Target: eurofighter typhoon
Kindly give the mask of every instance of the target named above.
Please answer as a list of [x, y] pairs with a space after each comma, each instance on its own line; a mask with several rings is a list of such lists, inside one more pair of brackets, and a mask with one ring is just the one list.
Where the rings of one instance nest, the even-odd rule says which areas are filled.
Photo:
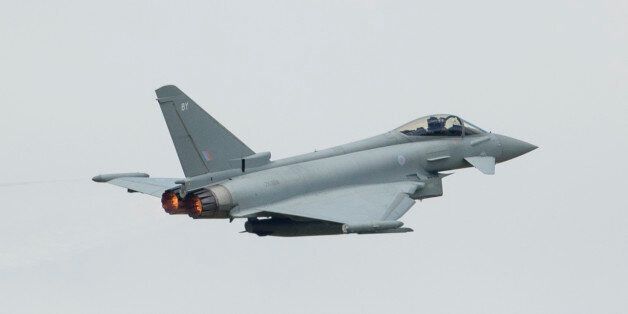
[[186, 178], [152, 178], [143, 173], [102, 174], [92, 178], [97, 182], [104, 182], [125, 188], [130, 192], [138, 192], [161, 198], [162, 207], [170, 215], [187, 215], [195, 219], [246, 219], [244, 231], [261, 236], [300, 236], [346, 234], [402, 233], [413, 231], [398, 220], [419, 200], [443, 195], [442, 179], [447, 175], [443, 172], [472, 166], [485, 174], [495, 174], [495, 164], [520, 156], [538, 147], [510, 137], [487, 132], [455, 115], [435, 114], [414, 120], [392, 131], [366, 139], [303, 155], [272, 161], [270, 152], [254, 152], [179, 89], [169, 84], [156, 90], [157, 100], [164, 116]]

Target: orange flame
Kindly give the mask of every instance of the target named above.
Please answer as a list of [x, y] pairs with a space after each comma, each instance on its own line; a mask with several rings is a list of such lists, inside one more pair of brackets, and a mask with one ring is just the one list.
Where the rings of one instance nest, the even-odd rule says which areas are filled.
[[188, 215], [193, 218], [199, 217], [201, 215], [203, 208], [202, 203], [199, 197], [194, 195], [193, 195], [186, 199], [185, 203]]
[[178, 196], [174, 193], [170, 192], [165, 192], [162, 196], [162, 206], [165, 211], [170, 214], [177, 214], [182, 213], [185, 211], [184, 210], [181, 205], [182, 205], [180, 200]]

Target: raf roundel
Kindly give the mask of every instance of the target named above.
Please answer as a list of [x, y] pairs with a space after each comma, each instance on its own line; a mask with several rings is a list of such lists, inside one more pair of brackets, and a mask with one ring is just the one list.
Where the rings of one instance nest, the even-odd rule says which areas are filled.
[[399, 155], [397, 160], [400, 166], [404, 166], [406, 162], [406, 160], [405, 156], [401, 155]]

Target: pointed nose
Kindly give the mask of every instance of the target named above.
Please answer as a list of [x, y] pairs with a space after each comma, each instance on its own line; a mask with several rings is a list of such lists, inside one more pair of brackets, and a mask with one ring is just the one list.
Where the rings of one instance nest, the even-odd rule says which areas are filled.
[[505, 136], [501, 135], [496, 135], [502, 147], [502, 152], [501, 157], [497, 159], [498, 162], [502, 162], [518, 157], [538, 148], [538, 147], [532, 144], [520, 140]]

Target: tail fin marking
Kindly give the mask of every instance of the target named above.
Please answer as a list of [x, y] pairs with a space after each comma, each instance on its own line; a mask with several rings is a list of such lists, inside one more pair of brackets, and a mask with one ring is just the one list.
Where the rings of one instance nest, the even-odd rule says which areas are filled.
[[231, 169], [230, 160], [238, 158], [243, 158], [254, 154], [254, 152], [174, 85], [167, 85], [156, 90], [157, 97], [183, 169], [185, 176], [190, 177], [208, 173]]

